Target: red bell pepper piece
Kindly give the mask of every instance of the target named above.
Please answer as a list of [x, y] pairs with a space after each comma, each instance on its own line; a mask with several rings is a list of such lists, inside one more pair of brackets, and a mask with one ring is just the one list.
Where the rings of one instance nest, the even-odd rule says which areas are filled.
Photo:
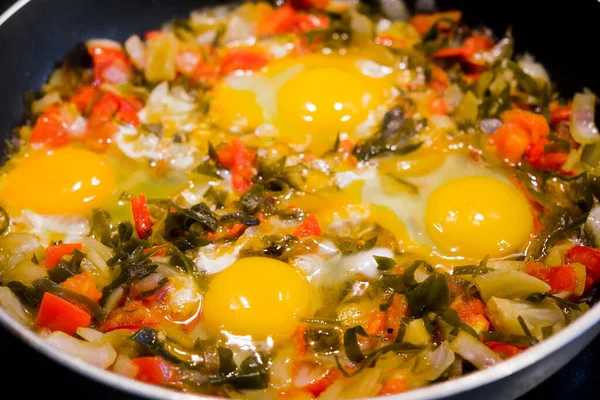
[[39, 328], [47, 328], [51, 331], [62, 331], [70, 335], [76, 334], [77, 328], [90, 326], [92, 316], [77, 306], [53, 294], [46, 292], [43, 297], [38, 313], [35, 324]]
[[244, 144], [240, 139], [234, 139], [230, 145], [222, 147], [217, 151], [217, 155], [219, 163], [228, 168], [232, 175], [232, 185], [237, 192], [244, 192], [249, 189], [251, 185], [251, 181], [254, 176], [254, 171], [253, 167], [256, 157], [256, 153], [247, 149]]
[[52, 245], [47, 247], [45, 251], [45, 264], [46, 268], [54, 268], [62, 260], [63, 256], [72, 254], [75, 249], [82, 251], [82, 243], [64, 243], [62, 244]]
[[152, 221], [151, 221], [147, 205], [146, 198], [144, 194], [139, 194], [131, 199], [132, 212], [135, 225], [136, 231], [140, 239], [146, 239], [151, 235], [152, 231]]
[[294, 230], [292, 234], [297, 237], [302, 238], [307, 238], [313, 236], [320, 236], [322, 233], [317, 219], [314, 214], [310, 214], [305, 217], [304, 221]]
[[176, 385], [178, 382], [178, 376], [177, 369], [162, 358], [157, 356], [152, 357], [142, 357], [133, 359], [130, 361], [138, 367], [138, 371], [136, 375], [136, 379], [146, 382], [159, 385]]
[[130, 301], [123, 306], [123, 307], [113, 310], [108, 316], [102, 327], [103, 331], [109, 331], [117, 329], [139, 329], [143, 327], [154, 326], [158, 323], [149, 310], [141, 301]]
[[43, 114], [38, 118], [32, 132], [30, 139], [30, 143], [40, 143], [52, 148], [57, 148], [65, 146], [70, 143], [71, 139], [69, 135], [69, 127], [64, 118], [59, 107], [60, 106], [52, 105], [47, 107]]
[[98, 289], [91, 276], [88, 272], [84, 272], [73, 276], [67, 279], [61, 283], [61, 286], [74, 292], [78, 293], [87, 297], [97, 303], [100, 299], [102, 297], [102, 293]]
[[584, 246], [575, 246], [567, 251], [565, 254], [565, 260], [567, 264], [574, 263], [579, 263], [585, 265], [587, 274], [592, 277], [594, 281], [600, 280], [600, 250]]

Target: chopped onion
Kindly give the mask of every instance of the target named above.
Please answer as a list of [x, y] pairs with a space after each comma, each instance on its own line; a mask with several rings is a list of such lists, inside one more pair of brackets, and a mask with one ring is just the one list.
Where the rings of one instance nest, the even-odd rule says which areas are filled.
[[581, 144], [588, 144], [600, 141], [600, 136], [597, 128], [595, 124], [595, 108], [596, 98], [594, 94], [589, 92], [587, 93], [579, 93], [574, 96], [573, 104], [570, 123], [571, 130], [571, 134], [575, 141]]
[[46, 108], [51, 105], [61, 102], [61, 97], [59, 93], [54, 91], [47, 94], [38, 100], [34, 101], [31, 106], [31, 109], [34, 114], [39, 114], [43, 113]]
[[488, 118], [480, 121], [480, 125], [481, 131], [485, 133], [486, 134], [493, 134], [501, 125], [502, 127], [502, 122], [500, 119], [494, 118]]
[[95, 343], [96, 344], [101, 342], [103, 338], [104, 334], [101, 332], [95, 329], [83, 327], [79, 327], [76, 332], [78, 335], [87, 341], [91, 343]]
[[597, 247], [600, 247], [600, 205], [595, 205], [590, 212], [587, 218], [585, 225], [585, 232], [593, 239], [594, 243]]
[[444, 341], [438, 348], [430, 353], [424, 358], [424, 362], [419, 365], [419, 370], [423, 372], [421, 376], [430, 381], [436, 380], [440, 376], [450, 367], [456, 358], [454, 353], [451, 349], [448, 341]]
[[77, 339], [63, 332], [57, 331], [48, 336], [45, 340], [56, 347], [62, 352], [71, 355], [99, 368], [105, 369], [112, 365], [116, 358], [117, 354], [113, 347], [109, 344], [97, 345]]
[[125, 43], [125, 48], [134, 65], [139, 69], [143, 69], [145, 67], [146, 59], [146, 49], [144, 44], [138, 35], [133, 35], [129, 37]]
[[456, 338], [450, 343], [450, 348], [479, 369], [483, 369], [491, 366], [503, 360], [499, 355], [472, 336], [462, 331], [460, 331]]
[[23, 305], [13, 292], [7, 287], [0, 287], [0, 306], [5, 310], [14, 318], [18, 321], [26, 325], [32, 325], [32, 318], [28, 312], [25, 309]]
[[549, 82], [550, 80], [548, 73], [540, 63], [536, 62], [534, 58], [529, 54], [525, 54], [518, 62], [518, 66], [527, 74], [535, 79], [546, 82]]
[[255, 31], [255, 25], [241, 16], [236, 15], [232, 15], [227, 24], [226, 29], [221, 39], [226, 44], [238, 44], [253, 45], [256, 39], [254, 35]]
[[132, 287], [132, 291], [139, 294], [142, 293], [147, 292], [157, 287], [158, 283], [165, 277], [161, 274], [157, 273], [152, 273], [146, 277], [136, 282]]
[[130, 378], [134, 378], [137, 376], [139, 369], [136, 364], [132, 363], [130, 359], [126, 355], [119, 354], [116, 358], [113, 366], [112, 371], [120, 375], [125, 376]]
[[384, 15], [391, 20], [408, 20], [410, 14], [408, 9], [405, 3], [401, 0], [380, 0], [379, 4]]
[[114, 290], [108, 297], [106, 301], [105, 306], [104, 308], [106, 313], [109, 313], [115, 309], [116, 309], [124, 293], [124, 290], [122, 286]]

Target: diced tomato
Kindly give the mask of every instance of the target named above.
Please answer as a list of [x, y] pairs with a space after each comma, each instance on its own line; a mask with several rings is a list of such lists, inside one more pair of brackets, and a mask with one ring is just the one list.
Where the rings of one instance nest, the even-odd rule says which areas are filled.
[[403, 317], [406, 317], [408, 309], [408, 304], [404, 295], [394, 294], [393, 296], [392, 302], [386, 313], [386, 333], [385, 337], [388, 341], [393, 342], [400, 331], [401, 321]]
[[386, 313], [382, 311], [374, 311], [371, 315], [368, 323], [365, 330], [369, 335], [378, 335], [384, 332], [386, 325]]
[[569, 266], [548, 267], [541, 262], [527, 262], [525, 269], [526, 273], [539, 279], [547, 283], [552, 288], [550, 293], [556, 293], [568, 290], [573, 290], [576, 285], [576, 276], [575, 269]]
[[259, 22], [257, 28], [257, 36], [274, 35], [292, 33], [303, 33], [319, 29], [323, 29], [329, 26], [330, 20], [325, 16], [311, 14], [297, 13], [295, 9], [288, 5], [278, 8], [271, 13], [265, 16], [263, 20]]
[[489, 330], [489, 322], [485, 316], [485, 308], [481, 300], [471, 297], [460, 296], [455, 299], [450, 306], [450, 308], [456, 311], [461, 321], [474, 328], [478, 332]]
[[127, 124], [133, 125], [135, 127], [139, 126], [140, 120], [138, 116], [137, 111], [134, 105], [124, 99], [120, 103], [119, 109], [116, 115], [116, 119], [121, 122]]
[[[491, 143], [495, 145], [498, 156], [512, 163], [517, 163], [537, 144], [542, 144], [541, 151], [545, 150], [543, 146], [550, 131], [549, 125], [543, 116], [530, 112], [516, 109], [507, 111], [502, 114], [503, 125], [498, 128], [490, 138]], [[528, 158], [535, 162], [541, 160], [541, 156], [537, 154], [539, 146], [534, 149], [532, 154], [528, 154]]]
[[561, 121], [569, 121], [571, 116], [572, 108], [572, 103], [565, 105], [561, 105], [555, 102], [550, 104], [551, 123], [554, 124]]
[[208, 81], [217, 77], [218, 73], [217, 69], [212, 65], [204, 61], [203, 57], [200, 51], [189, 49], [178, 51], [176, 62], [178, 72], [200, 82]]
[[86, 312], [77, 306], [53, 294], [45, 292], [38, 313], [35, 324], [39, 328], [47, 328], [51, 331], [61, 331], [71, 335], [76, 333], [77, 328], [82, 327], [88, 327], [91, 322], [91, 316]]
[[322, 232], [317, 219], [314, 214], [310, 214], [305, 217], [303, 222], [293, 231], [292, 235], [301, 238], [307, 238], [313, 236], [321, 236]]
[[67, 279], [61, 283], [61, 286], [72, 291], [80, 294], [85, 296], [89, 298], [95, 302], [98, 302], [102, 296], [102, 293], [98, 289], [96, 285], [93, 280], [92, 276], [88, 272], [84, 272], [73, 276]]
[[52, 245], [47, 247], [45, 251], [45, 263], [46, 268], [54, 268], [62, 260], [63, 256], [72, 254], [75, 249], [82, 251], [82, 243], [64, 243], [62, 244]]
[[178, 383], [178, 375], [176, 367], [175, 367], [160, 357], [155, 356], [153, 357], [142, 357], [133, 359], [130, 361], [138, 367], [138, 371], [135, 378], [145, 382], [160, 385], [174, 385]]
[[104, 82], [116, 85], [127, 83], [131, 80], [132, 72], [132, 66], [125, 53], [122, 49], [118, 48], [103, 47], [97, 46], [93, 47], [89, 46], [88, 51], [91, 56], [94, 67], [94, 74], [95, 78], [94, 83], [97, 86]]
[[507, 358], [512, 357], [522, 352], [524, 348], [508, 344], [501, 343], [497, 342], [487, 342], [486, 344], [490, 349], [499, 354], [504, 354]]
[[546, 153], [545, 147], [548, 143], [548, 141], [544, 139], [532, 145], [526, 153], [525, 158], [530, 165], [539, 169], [560, 170], [568, 158], [570, 153]]
[[231, 238], [236, 238], [240, 236], [245, 230], [247, 226], [245, 224], [239, 223], [234, 223], [232, 227], [226, 232], [226, 237]]
[[76, 94], [70, 98], [70, 102], [75, 104], [81, 113], [84, 113], [90, 109], [91, 104], [98, 92], [96, 88], [89, 86], [83, 86]]
[[152, 31], [147, 31], [144, 36], [145, 40], [148, 41], [153, 39], [163, 34], [163, 32], [159, 30], [150, 30]]
[[399, 377], [400, 378], [387, 379], [382, 382], [382, 386], [378, 394], [381, 395], [389, 395], [403, 392], [407, 390], [407, 382], [405, 378]]
[[311, 393], [315, 397], [317, 397], [336, 381], [340, 378], [341, 375], [338, 369], [334, 368], [330, 368], [323, 377], [302, 388]]
[[448, 111], [447, 103], [445, 99], [442, 97], [433, 97], [430, 104], [430, 112], [435, 115], [447, 115]]
[[268, 63], [269, 59], [268, 55], [262, 49], [247, 47], [242, 47], [238, 48], [234, 48], [227, 51], [222, 60], [221, 65], [221, 74], [224, 76], [229, 75], [237, 71], [255, 71], [260, 69]]
[[463, 46], [446, 48], [440, 50], [432, 56], [436, 58], [457, 57], [462, 57], [470, 61], [474, 61], [471, 58], [474, 54], [482, 50], [489, 50], [493, 46], [493, 42], [490, 37], [482, 35], [474, 35], [464, 40]]
[[229, 145], [221, 147], [217, 152], [217, 155], [219, 163], [228, 168], [232, 175], [232, 185], [237, 192], [244, 192], [249, 189], [251, 185], [251, 181], [254, 176], [254, 170], [253, 168], [256, 157], [256, 152], [248, 150], [242, 141], [236, 138]]
[[567, 251], [565, 254], [565, 260], [567, 264], [576, 263], [584, 264], [587, 274], [592, 277], [594, 281], [600, 280], [600, 250], [584, 246], [575, 246]]
[[447, 74], [445, 70], [435, 65], [433, 65], [431, 69], [431, 81], [430, 83], [433, 90], [438, 93], [442, 93], [450, 86], [450, 82]]
[[32, 132], [30, 139], [30, 143], [39, 143], [52, 148], [57, 148], [65, 146], [70, 143], [71, 139], [69, 135], [69, 127], [62, 114], [59, 106], [53, 105], [47, 107], [43, 114], [38, 118]]
[[153, 317], [149, 309], [140, 301], [129, 301], [122, 307], [116, 309], [111, 312], [102, 326], [102, 331], [109, 331], [117, 329], [138, 329], [149, 326], [155, 326], [157, 323], [156, 319]]
[[151, 235], [152, 231], [152, 222], [150, 218], [145, 195], [143, 193], [136, 196], [131, 199], [132, 212], [136, 230], [137, 234], [140, 239], [146, 239]]
[[[451, 20], [457, 23], [461, 20], [463, 14], [459, 11], [448, 11], [446, 12], [442, 12], [430, 14], [418, 14], [414, 16], [410, 19], [410, 22], [421, 36], [430, 30], [438, 20], [442, 19], [446, 19]], [[442, 29], [446, 28], [446, 24], [442, 24]]]

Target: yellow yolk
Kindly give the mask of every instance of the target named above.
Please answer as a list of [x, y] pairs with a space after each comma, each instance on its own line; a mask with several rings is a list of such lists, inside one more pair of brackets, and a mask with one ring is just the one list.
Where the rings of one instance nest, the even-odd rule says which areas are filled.
[[528, 202], [519, 190], [511, 185], [493, 178], [480, 176], [455, 179], [444, 184], [433, 192], [426, 207], [426, 222], [427, 232], [432, 240], [441, 251], [445, 253], [467, 258], [481, 259], [487, 255], [495, 257], [522, 250], [528, 240], [532, 229], [533, 221]]
[[253, 129], [264, 122], [262, 110], [256, 99], [255, 93], [250, 90], [238, 90], [226, 85], [222, 85], [215, 92], [213, 99], [211, 103], [210, 112], [215, 123], [223, 128], [233, 130], [237, 127], [244, 129]]
[[31, 152], [27, 158], [23, 158], [15, 162], [15, 167], [8, 172], [3, 183], [1, 200], [10, 212], [16, 214], [25, 209], [41, 214], [85, 213], [95, 207], [101, 206], [113, 191], [115, 180], [112, 169], [105, 161], [102, 156], [87, 150], [67, 147], [49, 152]]
[[352, 132], [360, 122], [364, 122], [368, 115], [365, 98], [369, 96], [368, 87], [358, 80], [355, 74], [331, 67], [322, 67], [318, 68], [307, 69], [299, 73], [293, 78], [285, 83], [279, 92], [278, 109], [278, 114], [284, 124], [294, 127], [292, 131], [284, 130], [281, 136], [296, 142], [303, 137], [297, 133], [303, 133], [309, 135], [319, 141], [328, 141], [333, 144], [339, 132]]
[[255, 340], [264, 340], [270, 337], [274, 339], [284, 339], [289, 337], [295, 332], [300, 318], [307, 316], [310, 310], [310, 297], [311, 288], [307, 280], [286, 263], [273, 259], [258, 257], [251, 257], [239, 260], [217, 275], [210, 283], [209, 289], [204, 298], [202, 312], [204, 321], [208, 329], [216, 332], [224, 330], [232, 334], [244, 336], [249, 335]]

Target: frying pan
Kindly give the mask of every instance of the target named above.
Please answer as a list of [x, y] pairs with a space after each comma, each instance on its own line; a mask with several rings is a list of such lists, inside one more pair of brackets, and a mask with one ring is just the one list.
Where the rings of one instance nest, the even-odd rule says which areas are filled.
[[[189, 11], [203, 6], [214, 5], [215, 1], [189, 0], [19, 0], [0, 17], [0, 137], [7, 139], [11, 137], [14, 127], [23, 120], [24, 112], [23, 94], [28, 90], [40, 88], [51, 72], [57, 61], [62, 60], [74, 44], [92, 38], [109, 38], [123, 42], [132, 33], [141, 33], [157, 27], [170, 18], [187, 16]], [[510, 26], [516, 41], [516, 52], [529, 52], [545, 65], [559, 91], [567, 98], [586, 87], [600, 94], [600, 76], [591, 54], [595, 31], [591, 28], [600, 14], [600, 3], [594, 0], [578, 0], [567, 3], [542, 0], [505, 0], [501, 2], [438, 0], [439, 9], [463, 9], [466, 22], [472, 25], [485, 24], [500, 35]], [[453, 380], [387, 398], [406, 400], [484, 398], [488, 400], [516, 398], [531, 389], [558, 370], [583, 349], [600, 331], [600, 306], [596, 306], [556, 335], [529, 350], [494, 367]], [[194, 400], [200, 397], [149, 385], [89, 366], [83, 362], [63, 354], [46, 344], [33, 332], [22, 326], [0, 309], [0, 322], [10, 331], [41, 353], [77, 372], [117, 389], [148, 398]], [[425, 7], [433, 1], [418, 1], [417, 7]], [[5, 140], [0, 142], [0, 154], [4, 153]], [[415, 3], [409, 1], [409, 6], [415, 8]]]

